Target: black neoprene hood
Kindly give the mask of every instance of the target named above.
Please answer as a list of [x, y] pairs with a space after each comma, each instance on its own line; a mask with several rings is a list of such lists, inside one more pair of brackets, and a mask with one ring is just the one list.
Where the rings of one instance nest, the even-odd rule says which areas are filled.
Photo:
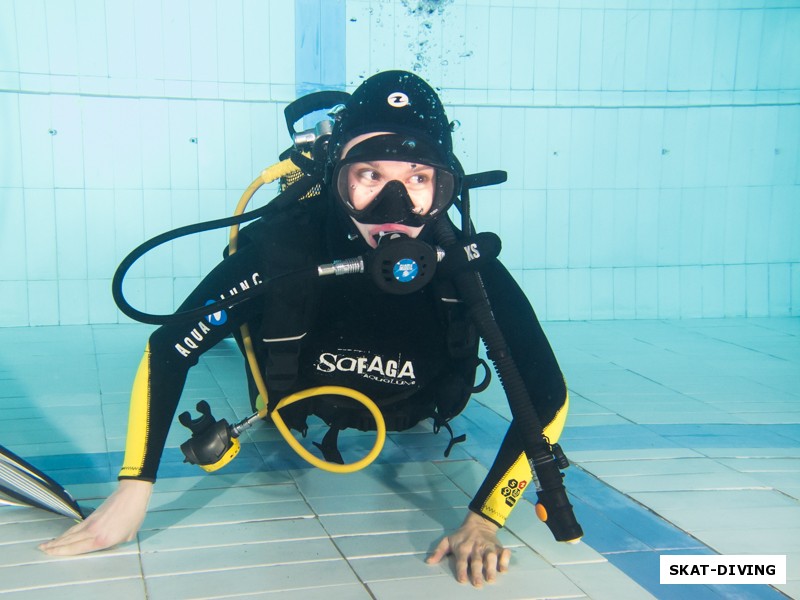
[[436, 149], [440, 163], [456, 170], [457, 162], [453, 156], [453, 150], [450, 123], [438, 95], [423, 79], [410, 72], [396, 70], [378, 73], [364, 81], [353, 93], [342, 110], [337, 116], [329, 146], [329, 156], [332, 163], [337, 162], [346, 143], [360, 134], [385, 131], [419, 138]]

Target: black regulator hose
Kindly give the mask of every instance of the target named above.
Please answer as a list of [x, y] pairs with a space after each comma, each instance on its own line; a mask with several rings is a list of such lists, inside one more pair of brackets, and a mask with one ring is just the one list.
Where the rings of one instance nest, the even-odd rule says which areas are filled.
[[[177, 322], [195, 320], [251, 299], [266, 292], [266, 286], [258, 286], [245, 293], [200, 307], [170, 314], [157, 315], [143, 312], [136, 309], [125, 299], [122, 289], [122, 284], [127, 273], [134, 263], [149, 251], [167, 242], [193, 234], [243, 223], [264, 216], [267, 211], [299, 201], [303, 197], [316, 185], [322, 181], [318, 176], [307, 175], [288, 187], [265, 206], [240, 215], [184, 226], [158, 235], [140, 245], [127, 255], [118, 266], [112, 281], [112, 296], [120, 311], [130, 318], [139, 322], [158, 325]], [[287, 275], [304, 277], [304, 273], [295, 272]]]
[[[515, 429], [520, 437], [530, 465], [539, 501], [536, 512], [540, 519], [546, 524], [557, 541], [576, 541], [582, 537], [583, 532], [575, 517], [563, 483], [563, 475], [558, 467], [565, 468], [568, 463], [558, 447], [552, 446], [544, 436], [542, 424], [532, 404], [523, 379], [511, 355], [503, 334], [496, 321], [479, 272], [466, 270], [453, 274], [453, 280], [486, 347], [488, 357], [493, 363], [508, 400], [513, 419], [511, 427]], [[439, 219], [436, 223], [437, 242], [447, 251], [459, 243], [448, 219]], [[468, 204], [468, 198], [463, 198], [463, 204]]]

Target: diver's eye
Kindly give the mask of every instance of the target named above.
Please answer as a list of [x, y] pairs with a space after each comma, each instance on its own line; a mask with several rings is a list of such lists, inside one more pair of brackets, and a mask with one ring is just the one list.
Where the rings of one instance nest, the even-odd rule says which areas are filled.
[[431, 185], [434, 179], [434, 171], [430, 168], [423, 168], [417, 169], [415, 164], [415, 170], [406, 180], [407, 185], [415, 189], [422, 189]]
[[380, 174], [377, 170], [369, 168], [365, 168], [357, 171], [356, 176], [361, 180], [371, 182], [375, 182], [380, 180]]

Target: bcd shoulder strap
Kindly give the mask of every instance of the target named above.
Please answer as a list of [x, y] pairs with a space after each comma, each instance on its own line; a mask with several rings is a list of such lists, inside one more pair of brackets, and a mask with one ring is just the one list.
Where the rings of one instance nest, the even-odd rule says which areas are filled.
[[[296, 380], [302, 338], [308, 330], [316, 311], [316, 281], [288, 278], [273, 279], [262, 300], [263, 308], [259, 316], [249, 323], [257, 358], [269, 389], [279, 393], [290, 389]], [[242, 229], [239, 235], [239, 244], [256, 244], [264, 261], [264, 268], [267, 279], [301, 270], [317, 263], [320, 252], [321, 229], [315, 213], [319, 204], [313, 200], [282, 208], [266, 219], [260, 220]], [[257, 392], [249, 367], [246, 363], [251, 403], [254, 409]], [[241, 348], [241, 337], [237, 332], [235, 336]]]

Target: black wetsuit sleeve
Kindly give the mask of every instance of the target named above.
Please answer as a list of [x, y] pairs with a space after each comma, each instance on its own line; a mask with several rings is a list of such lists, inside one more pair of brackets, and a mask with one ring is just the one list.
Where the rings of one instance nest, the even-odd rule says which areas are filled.
[[[131, 396], [125, 456], [119, 477], [154, 481], [164, 448], [168, 432], [176, 411], [189, 369], [197, 364], [199, 357], [260, 311], [264, 296], [260, 296], [198, 320], [161, 326], [151, 335], [135, 378]], [[210, 301], [238, 298], [263, 284], [264, 279], [259, 270], [259, 253], [256, 245], [250, 245], [222, 261], [191, 293], [178, 310], [186, 310], [206, 305]]]
[[[482, 271], [482, 277], [495, 319], [503, 334], [511, 354], [524, 382], [530, 398], [549, 440], [553, 443], [558, 439], [564, 424], [568, 407], [567, 391], [563, 376], [552, 349], [529, 301], [511, 275], [499, 262], [495, 261]], [[502, 526], [527, 485], [531, 482], [531, 471], [515, 426], [511, 426], [505, 436], [489, 473], [470, 504], [470, 509]]]

